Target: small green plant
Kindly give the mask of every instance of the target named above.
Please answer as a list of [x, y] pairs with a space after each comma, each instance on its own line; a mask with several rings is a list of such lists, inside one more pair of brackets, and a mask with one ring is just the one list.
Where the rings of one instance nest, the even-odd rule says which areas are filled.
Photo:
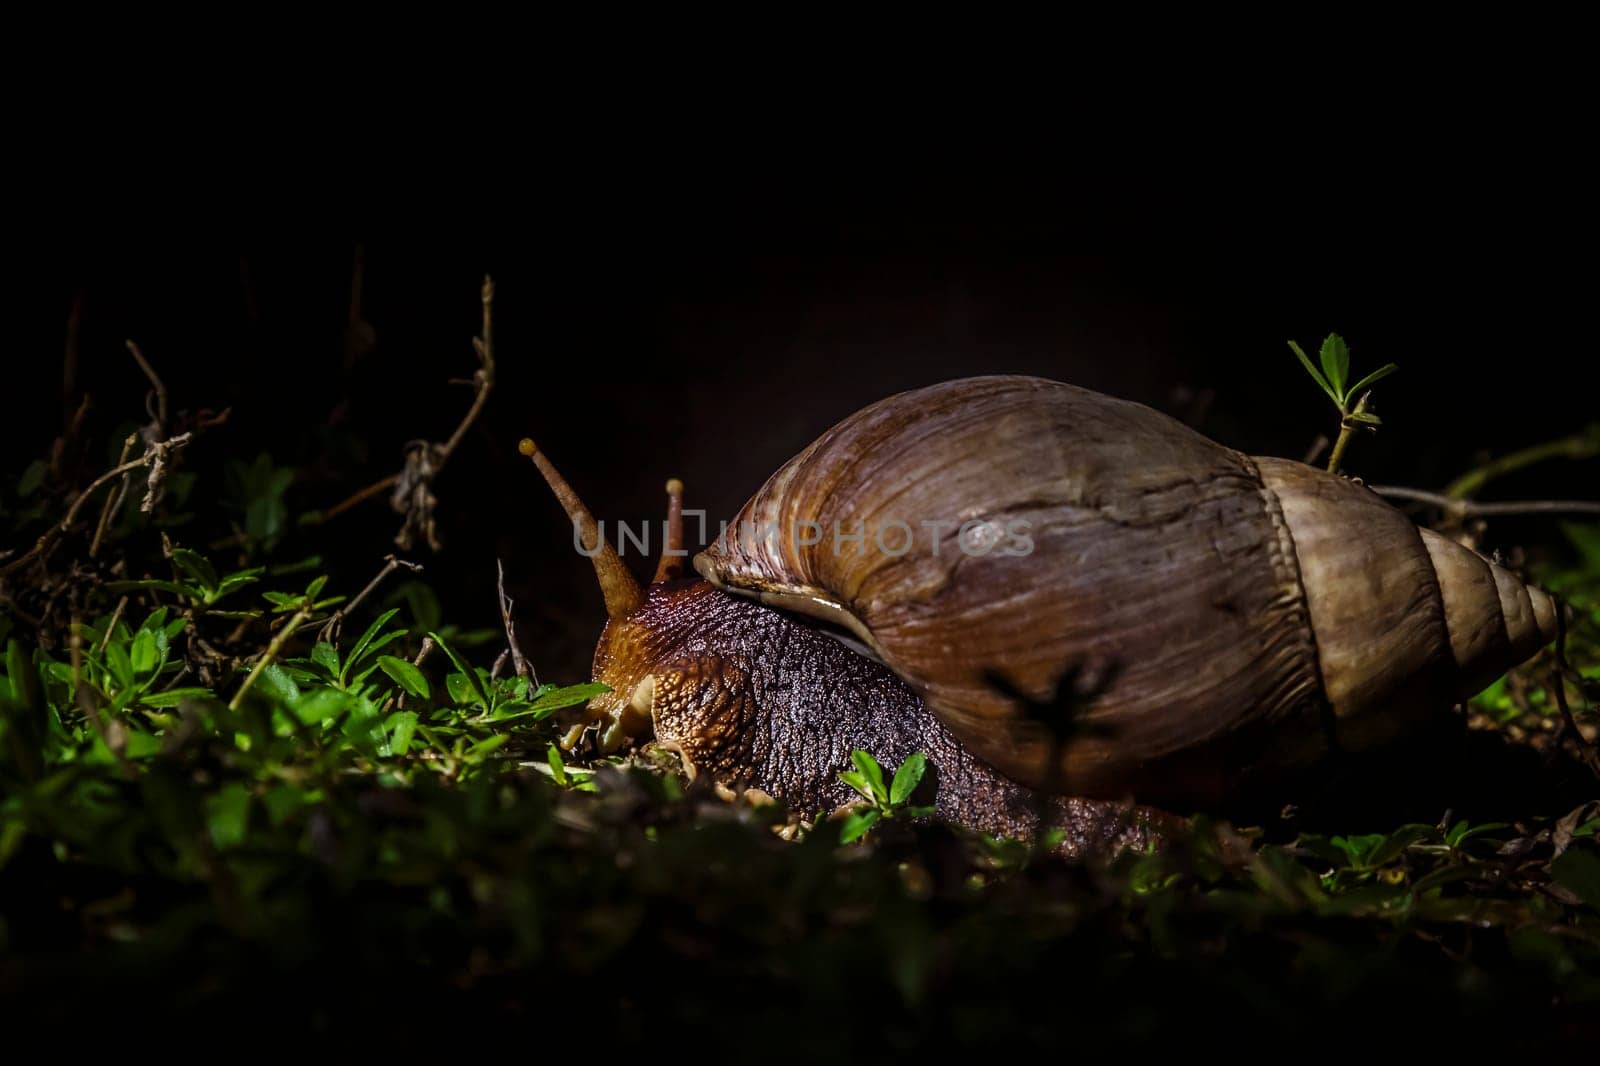
[[[147, 579], [108, 582], [106, 587], [113, 592], [163, 591], [185, 598], [194, 606], [223, 617], [258, 617], [258, 611], [219, 611], [212, 608], [224, 597], [258, 581], [266, 569], [261, 567], [249, 568], [219, 576], [212, 562], [200, 552], [175, 546], [170, 552], [169, 560], [173, 573], [173, 580]], [[272, 593], [269, 598], [284, 594]]]
[[253, 554], [270, 552], [276, 548], [289, 528], [289, 509], [284, 496], [295, 481], [294, 468], [277, 466], [270, 454], [260, 453], [250, 463], [232, 459], [227, 465], [225, 502], [234, 513], [244, 547]]
[[1350, 366], [1349, 348], [1338, 333], [1330, 333], [1323, 341], [1319, 352], [1320, 370], [1294, 340], [1287, 342], [1306, 370], [1338, 408], [1341, 417], [1340, 432], [1330, 456], [1327, 470], [1336, 474], [1355, 429], [1361, 426], [1373, 431], [1382, 421], [1366, 409], [1372, 385], [1396, 371], [1398, 364], [1390, 363], [1347, 386]]
[[856, 769], [839, 773], [840, 779], [863, 797], [868, 805], [851, 813], [845, 820], [840, 836], [840, 843], [850, 843], [860, 838], [881, 820], [900, 816], [910, 818], [924, 817], [934, 812], [932, 806], [913, 806], [908, 803], [926, 772], [926, 757], [920, 752], [912, 753], [900, 764], [889, 784], [885, 785], [883, 769], [871, 754], [858, 749], [852, 752], [852, 761]]

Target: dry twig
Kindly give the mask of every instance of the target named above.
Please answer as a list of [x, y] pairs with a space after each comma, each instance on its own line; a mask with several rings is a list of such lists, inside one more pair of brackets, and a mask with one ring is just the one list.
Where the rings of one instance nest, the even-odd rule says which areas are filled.
[[340, 634], [343, 621], [395, 570], [403, 568], [415, 573], [423, 570], [423, 565], [399, 559], [392, 553], [385, 557], [385, 565], [355, 597], [345, 603], [331, 616], [318, 633], [318, 640], [337, 644]]
[[1481, 502], [1440, 493], [1400, 486], [1375, 486], [1367, 486], [1374, 492], [1387, 497], [1426, 503], [1440, 508], [1454, 518], [1536, 514], [1561, 514], [1600, 515], [1600, 501], [1553, 500]]
[[522, 652], [517, 638], [515, 622], [513, 617], [514, 601], [505, 591], [503, 562], [497, 558], [497, 587], [499, 607], [507, 639], [508, 649], [512, 659], [517, 676], [528, 679], [531, 686], [536, 690], [539, 685], [536, 673]]
[[151, 397], [147, 397], [146, 410], [153, 420], [156, 431], [155, 438], [159, 439], [164, 435], [168, 418], [168, 405], [166, 389], [161, 379], [135, 342], [130, 339], [125, 341], [125, 345], [139, 367], [153, 387], [154, 410], [151, 410]]
[[442, 445], [421, 439], [408, 444], [402, 470], [371, 483], [321, 513], [314, 521], [319, 525], [384, 492], [391, 492], [391, 508], [406, 517], [394, 541], [403, 550], [411, 550], [420, 534], [434, 551], [441, 548], [432, 516], [438, 501], [432, 490], [432, 484], [479, 417], [486, 404], [495, 382], [495, 357], [493, 339], [493, 309], [494, 287], [492, 279], [486, 276], [481, 291], [483, 314], [481, 335], [472, 340], [480, 365], [472, 380], [475, 391], [471, 406], [448, 438]]
[[46, 530], [28, 551], [0, 567], [0, 576], [8, 575], [45, 554], [56, 538], [69, 530], [76, 520], [82, 507], [94, 493], [115, 479], [133, 470], [164, 463], [170, 453], [187, 445], [192, 439], [192, 433], [187, 432], [169, 440], [155, 444], [140, 458], [118, 465], [95, 480], [73, 501], [62, 521]]

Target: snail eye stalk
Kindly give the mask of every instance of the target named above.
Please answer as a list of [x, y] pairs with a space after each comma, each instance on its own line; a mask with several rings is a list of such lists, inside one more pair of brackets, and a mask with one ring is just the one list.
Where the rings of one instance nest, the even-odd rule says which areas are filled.
[[667, 481], [665, 489], [668, 495], [665, 542], [652, 583], [656, 584], [682, 577], [685, 570], [685, 558], [682, 516], [683, 483], [677, 477]]

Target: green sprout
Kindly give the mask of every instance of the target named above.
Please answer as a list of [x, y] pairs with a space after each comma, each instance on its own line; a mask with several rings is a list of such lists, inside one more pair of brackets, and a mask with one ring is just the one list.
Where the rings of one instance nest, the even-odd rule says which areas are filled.
[[932, 806], [910, 806], [909, 800], [925, 774], [927, 758], [920, 752], [913, 753], [902, 762], [887, 787], [880, 764], [867, 752], [858, 749], [851, 753], [856, 770], [840, 772], [839, 778], [863, 797], [867, 804], [848, 816], [841, 831], [840, 843], [850, 843], [862, 837], [881, 820], [902, 816], [910, 818], [924, 817], [934, 812]]
[[1381, 423], [1379, 417], [1367, 410], [1371, 386], [1398, 370], [1397, 364], [1389, 363], [1347, 386], [1350, 367], [1349, 349], [1342, 337], [1336, 333], [1330, 333], [1323, 341], [1319, 354], [1320, 370], [1294, 340], [1287, 342], [1306, 370], [1338, 408], [1341, 418], [1339, 434], [1330, 457], [1327, 469], [1331, 473], [1337, 473], [1350, 439], [1358, 426], [1374, 431]]

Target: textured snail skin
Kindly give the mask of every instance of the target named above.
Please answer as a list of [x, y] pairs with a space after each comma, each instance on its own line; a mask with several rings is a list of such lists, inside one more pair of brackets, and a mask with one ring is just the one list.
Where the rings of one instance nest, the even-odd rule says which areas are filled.
[[991, 834], [1030, 839], [1045, 827], [1064, 831], [1061, 850], [1074, 855], [1143, 847], [1156, 838], [1168, 815], [1123, 803], [1080, 799], [1032, 791], [1003, 776], [965, 749], [905, 684], [882, 666], [794, 617], [723, 593], [699, 579], [653, 584], [638, 609], [607, 624], [597, 647], [593, 675], [614, 689], [589, 707], [593, 717], [613, 717], [639, 692], [658, 744], [677, 750], [694, 770], [725, 784], [757, 788], [785, 801], [798, 814], [830, 810], [859, 798], [839, 778], [854, 749], [866, 750], [890, 768], [918, 750], [929, 759], [924, 788], [933, 790], [937, 818]]
[[[968, 749], [1018, 783], [1051, 791], [1181, 805], [1210, 804], [1232, 793], [1246, 776], [1279, 775], [1337, 750], [1358, 750], [1389, 740], [1528, 656], [1555, 636], [1556, 607], [1548, 596], [1469, 551], [1421, 530], [1364, 487], [1303, 465], [1233, 452], [1150, 408], [1039, 378], [989, 377], [950, 382], [890, 397], [843, 420], [775, 473], [694, 567], [718, 587], [849, 628], [919, 695]], [[1108, 677], [1073, 735], [1036, 710], [1074, 670]], [[956, 528], [970, 520], [1029, 524], [1032, 552], [968, 554], [956, 542]], [[876, 533], [897, 524], [944, 534], [917, 537], [904, 555], [885, 551]], [[803, 521], [825, 531], [816, 544], [796, 532]], [[833, 530], [866, 533], [859, 541], [828, 536]]]

